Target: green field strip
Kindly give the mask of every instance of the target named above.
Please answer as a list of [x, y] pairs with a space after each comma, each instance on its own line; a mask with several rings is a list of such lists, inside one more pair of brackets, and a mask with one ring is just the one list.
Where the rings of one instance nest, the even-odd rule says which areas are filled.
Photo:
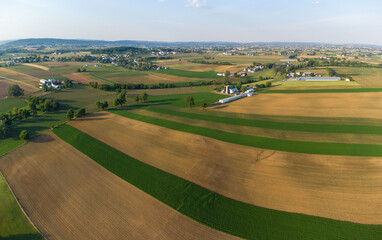
[[215, 79], [222, 78], [216, 74], [218, 73], [214, 71], [202, 72], [196, 71], [192, 71], [176, 69], [167, 69], [165, 70], [151, 70], [151, 72], [164, 74], [182, 77], [195, 78], [200, 78]]
[[168, 173], [128, 156], [123, 153], [69, 125], [63, 125], [53, 130], [56, 135], [116, 175], [183, 214], [213, 228], [247, 239], [312, 239], [316, 240], [323, 239], [377, 239], [382, 238], [382, 228], [378, 225], [365, 225], [294, 213], [280, 211], [259, 207], [230, 199], [181, 178]]
[[110, 109], [109, 112], [113, 113], [136, 120], [175, 130], [199, 135], [216, 139], [221, 141], [253, 147], [272, 150], [300, 153], [311, 154], [332, 155], [353, 156], [376, 157], [382, 157], [382, 149], [381, 145], [365, 144], [331, 143], [327, 142], [310, 142], [287, 140], [254, 136], [228, 132], [176, 122], [154, 117], [142, 115], [119, 109]]
[[382, 126], [353, 125], [323, 124], [295, 123], [289, 122], [263, 121], [265, 120], [255, 120], [239, 118], [224, 117], [214, 116], [189, 112], [182, 111], [178, 111], [171, 109], [167, 108], [151, 107], [147, 107], [146, 110], [154, 112], [193, 119], [200, 120], [236, 125], [253, 127], [271, 129], [291, 131], [315, 132], [324, 133], [343, 133], [366, 134], [382, 134]]
[[347, 89], [315, 89], [295, 90], [276, 90], [278, 89], [271, 90], [267, 90], [262, 93], [348, 93], [367, 92], [382, 92], [382, 88], [349, 88]]
[[42, 240], [43, 238], [38, 232], [32, 225], [22, 211], [15, 198], [6, 181], [2, 174], [0, 172], [0, 240], [4, 239], [5, 240], [9, 239], [10, 240], [14, 239], [17, 240]]

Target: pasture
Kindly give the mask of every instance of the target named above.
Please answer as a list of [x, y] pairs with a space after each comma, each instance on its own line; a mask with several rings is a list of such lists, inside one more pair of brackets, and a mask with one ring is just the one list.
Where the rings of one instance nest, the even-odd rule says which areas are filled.
[[[196, 220], [220, 230], [245, 238], [256, 239], [338, 239], [342, 238], [353, 239], [366, 238], [380, 234], [379, 227], [375, 225], [364, 225], [327, 219], [300, 214], [277, 211], [248, 204], [230, 199], [199, 186], [193, 183], [165, 172], [132, 158], [72, 127], [66, 125], [55, 129], [54, 133], [103, 166], [118, 176], [182, 213]], [[114, 161], [107, 161], [111, 156]]]
[[27, 102], [24, 100], [20, 98], [9, 97], [9, 98], [0, 99], [0, 113], [4, 113], [9, 111], [16, 107], [17, 108], [21, 108], [27, 106]]
[[[377, 118], [382, 119], [382, 106], [378, 104], [370, 104], [377, 102], [382, 101], [382, 92], [357, 92], [356, 89], [341, 89], [341, 93], [334, 89], [327, 89], [320, 93], [320, 90], [310, 90], [318, 93], [304, 93], [286, 94], [282, 93], [262, 94], [242, 99], [223, 105], [214, 107], [215, 110], [228, 112], [273, 115], [305, 116], [320, 117], [332, 117]], [[289, 90], [295, 92], [299, 90]], [[301, 90], [303, 92], [309, 90]]]
[[[48, 133], [27, 144], [21, 148], [0, 159], [0, 168], [8, 180], [20, 202], [31, 219], [43, 234], [53, 239], [119, 239], [124, 238], [131, 239], [152, 239], [160, 236], [169, 239], [234, 239], [236, 238], [207, 227], [184, 216], [123, 180], [54, 135]], [[69, 198], [65, 193], [70, 194]]]
[[20, 208], [13, 194], [9, 188], [7, 183], [0, 171], [0, 200], [1, 204], [0, 219], [0, 239], [12, 239], [35, 240], [41, 240], [43, 239], [38, 232], [31, 224]]

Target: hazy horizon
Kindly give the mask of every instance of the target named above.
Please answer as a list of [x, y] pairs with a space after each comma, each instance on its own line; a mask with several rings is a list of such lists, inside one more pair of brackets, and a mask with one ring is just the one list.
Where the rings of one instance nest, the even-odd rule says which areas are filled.
[[298, 0], [291, 3], [287, 0], [269, 1], [259, 0], [255, 1], [245, 0], [234, 1], [224, 0], [148, 0], [144, 2], [114, 0], [104, 1], [98, 0], [77, 2], [73, 0], [59, 0], [54, 2], [46, 0], [10, 0], [3, 3], [0, 9], [0, 40], [11, 40], [29, 38], [51, 38], [116, 41], [121, 40], [180, 42], [236, 42], [240, 43], [257, 42], [308, 42], [338, 44], [367, 44], [382, 45], [382, 33], [376, 29], [382, 29], [382, 3], [374, 0], [352, 1], [334, 0], [308, 1]]

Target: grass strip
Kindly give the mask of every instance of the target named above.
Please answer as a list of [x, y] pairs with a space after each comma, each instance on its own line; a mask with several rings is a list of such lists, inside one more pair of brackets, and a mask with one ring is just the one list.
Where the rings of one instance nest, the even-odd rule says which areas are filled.
[[382, 228], [377, 225], [366, 225], [340, 221], [294, 213], [278, 211], [255, 206], [227, 198], [186, 180], [163, 171], [128, 156], [71, 126], [63, 125], [53, 130], [56, 135], [116, 175], [183, 214], [211, 227], [237, 236], [249, 239], [312, 239], [316, 240], [323, 239], [377, 239], [382, 238]]
[[346, 89], [314, 89], [294, 90], [269, 90], [262, 92], [265, 93], [345, 93], [364, 92], [382, 92], [382, 88], [350, 88]]
[[291, 131], [315, 132], [326, 133], [343, 133], [366, 134], [382, 134], [382, 126], [354, 125], [322, 124], [300, 123], [286, 122], [270, 121], [249, 119], [215, 116], [182, 111], [178, 111], [166, 108], [152, 107], [148, 107], [146, 110], [154, 112], [193, 119], [200, 120], [236, 125], [254, 127], [261, 128], [282, 130]]
[[233, 133], [202, 127], [171, 121], [159, 118], [142, 115], [119, 109], [110, 109], [109, 112], [140, 121], [171, 129], [190, 133], [212, 138], [223, 141], [247, 146], [260, 148], [280, 151], [313, 154], [332, 155], [353, 156], [382, 157], [382, 148], [380, 145], [364, 144], [331, 143], [327, 142], [310, 142], [286, 140], [262, 137]]
[[1, 205], [0, 212], [0, 240], [14, 240], [42, 240], [43, 238], [38, 232], [32, 225], [22, 211], [2, 174], [0, 172], [0, 201]]

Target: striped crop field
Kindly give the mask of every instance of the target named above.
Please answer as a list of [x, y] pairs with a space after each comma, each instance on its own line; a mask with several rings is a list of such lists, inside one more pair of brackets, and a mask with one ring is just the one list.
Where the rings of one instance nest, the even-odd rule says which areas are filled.
[[54, 130], [55, 134], [110, 171], [123, 179], [183, 214], [211, 227], [240, 237], [251, 239], [339, 239], [343, 238], [350, 239], [367, 239], [382, 234], [379, 226], [359, 224], [293, 213], [284, 212], [258, 207], [228, 198], [208, 190], [193, 183], [148, 165], [128, 156], [90, 136], [68, 125], [64, 125]]
[[203, 136], [214, 138], [219, 140], [242, 145], [273, 150], [291, 152], [329, 155], [358, 156], [382, 157], [382, 149], [379, 145], [369, 144], [359, 144], [337, 143], [315, 142], [292, 141], [247, 135], [227, 132], [208, 128], [189, 125], [164, 119], [141, 115], [127, 111], [116, 109], [108, 110], [113, 113], [133, 119], [152, 124], [180, 131], [196, 134]]

